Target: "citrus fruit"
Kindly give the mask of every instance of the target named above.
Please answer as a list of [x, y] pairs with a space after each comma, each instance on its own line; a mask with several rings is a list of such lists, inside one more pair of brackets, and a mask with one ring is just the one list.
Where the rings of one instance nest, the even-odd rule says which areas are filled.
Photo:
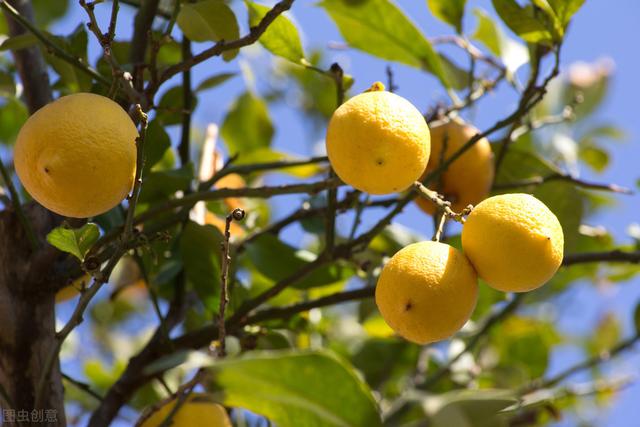
[[429, 158], [430, 148], [430, 138], [429, 129], [423, 116], [408, 100], [386, 91], [381, 83], [375, 83], [369, 91], [358, 95], [348, 100], [335, 111], [329, 123], [326, 136], [326, 145], [328, 157], [335, 172], [341, 180], [359, 190], [373, 194], [386, 194], [405, 190], [424, 172]]
[[472, 266], [462, 252], [444, 243], [427, 241], [411, 244], [397, 252], [384, 267], [377, 283], [375, 294], [375, 301], [386, 323], [400, 335], [410, 341], [421, 344], [442, 340], [450, 337], [464, 325], [469, 318], [476, 304], [478, 296], [477, 276]]
[[25, 123], [18, 134], [14, 154], [15, 169], [22, 183], [31, 196], [48, 209], [64, 216], [82, 218], [98, 215], [111, 209], [123, 200], [131, 189], [134, 179], [136, 163], [136, 148], [135, 141], [138, 133], [134, 124], [128, 115], [117, 103], [103, 96], [87, 93], [79, 93], [62, 97], [38, 110]]
[[[487, 197], [491, 188], [494, 174], [493, 155], [489, 142], [486, 138], [482, 138], [455, 160], [448, 167], [440, 176], [430, 183], [429, 187], [444, 195], [446, 200], [451, 201], [453, 211], [460, 212], [470, 204], [475, 205]], [[476, 128], [457, 119], [431, 126], [431, 155], [426, 170], [421, 179], [439, 167], [442, 162], [448, 159], [479, 132]], [[429, 214], [435, 214], [435, 205], [424, 198], [417, 198], [416, 203], [424, 211]]]
[[520, 292], [532, 290], [541, 286], [553, 276], [562, 263], [564, 239], [562, 228], [557, 218], [543, 202], [528, 194], [503, 194], [486, 199], [477, 205], [468, 217], [462, 229], [462, 245], [465, 253], [482, 279], [495, 289], [508, 292]]
[[[200, 393], [191, 393], [173, 415], [171, 421], [171, 426], [176, 427], [190, 427], [197, 426], [220, 427], [232, 427], [232, 424], [223, 406], [215, 402], [209, 395]], [[177, 402], [177, 398], [165, 404], [154, 412], [140, 424], [140, 427], [159, 427], [169, 415]]]

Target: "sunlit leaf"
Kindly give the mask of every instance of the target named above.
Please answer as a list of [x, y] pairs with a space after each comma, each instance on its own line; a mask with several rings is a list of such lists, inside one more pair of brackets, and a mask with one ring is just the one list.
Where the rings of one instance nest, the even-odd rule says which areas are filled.
[[68, 228], [61, 226], [56, 228], [49, 232], [46, 238], [49, 243], [64, 252], [70, 253], [82, 261], [87, 252], [98, 239], [100, 234], [98, 227], [95, 223], [88, 223], [77, 229]]
[[206, 79], [199, 83], [195, 90], [197, 92], [201, 92], [206, 90], [211, 89], [222, 84], [236, 75], [236, 73], [230, 72], [223, 72], [225, 73], [220, 73], [212, 76]]
[[[183, 3], [178, 14], [176, 22], [185, 35], [191, 40], [196, 42], [217, 41], [223, 40], [227, 41], [231, 41], [239, 38], [239, 27], [234, 13], [224, 1], [220, 0], [206, 0], [195, 3]], [[225, 60], [231, 60], [237, 55], [238, 50], [224, 52], [222, 55]]]
[[[280, 15], [275, 20], [267, 29], [259, 40], [262, 45], [273, 54], [285, 58], [295, 63], [299, 63], [305, 57], [298, 30], [292, 21], [284, 15]], [[251, 1], [245, 1], [249, 10], [249, 23], [252, 27], [257, 25], [271, 8]]]
[[[246, 249], [246, 253], [251, 262], [260, 273], [274, 281], [285, 279], [312, 261], [314, 256], [308, 252], [299, 251], [281, 241], [277, 237], [270, 234], [264, 234], [252, 242]], [[291, 285], [297, 288], [303, 289], [331, 284], [347, 279], [353, 274], [353, 270], [349, 267], [333, 264], [324, 267], [320, 267], [306, 277]]]
[[510, 72], [513, 73], [521, 66], [529, 61], [529, 54], [527, 48], [523, 45], [507, 36], [501, 28], [496, 24], [491, 16], [481, 9], [476, 8], [473, 12], [478, 21], [477, 27], [472, 37], [486, 46], [489, 51], [500, 58]]
[[234, 101], [221, 127], [221, 135], [229, 150], [233, 156], [237, 153], [246, 154], [257, 149], [269, 146], [274, 133], [274, 129], [272, 124], [267, 105], [264, 101], [247, 91]]
[[466, 0], [427, 0], [427, 3], [432, 13], [438, 18], [454, 27], [458, 33], [462, 33], [462, 21]]
[[612, 313], [608, 313], [602, 317], [590, 335], [586, 345], [589, 352], [594, 355], [598, 355], [613, 348], [620, 340], [622, 335], [622, 327], [618, 318]]
[[371, 427], [382, 426], [373, 397], [368, 387], [355, 373], [352, 367], [345, 362], [327, 353], [310, 352], [296, 353], [288, 351], [250, 353], [239, 359], [220, 361], [211, 366], [213, 392], [226, 406], [241, 407], [266, 417], [280, 427], [321, 426], [360, 427], [364, 426]]
[[347, 2], [340, 0], [324, 0], [320, 4], [329, 14], [337, 25], [346, 42], [352, 46], [373, 55], [387, 60], [396, 61], [415, 67], [424, 69], [434, 74], [448, 87], [450, 86], [439, 59], [431, 44], [414, 24], [389, 0], [370, 0], [362, 2]]
[[528, 42], [534, 43], [549, 42], [552, 40], [552, 35], [542, 22], [533, 17], [527, 9], [523, 8], [514, 0], [491, 0], [496, 11], [504, 23], [516, 34]]

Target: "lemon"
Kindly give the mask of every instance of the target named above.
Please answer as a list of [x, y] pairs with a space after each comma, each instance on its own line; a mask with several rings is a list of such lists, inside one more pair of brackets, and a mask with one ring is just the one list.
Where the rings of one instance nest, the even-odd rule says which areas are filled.
[[553, 276], [561, 264], [563, 256], [564, 237], [562, 228], [557, 218], [543, 202], [528, 194], [505, 194], [489, 198], [477, 205], [468, 217], [462, 231], [462, 245], [465, 253], [482, 279], [495, 289], [510, 292], [522, 292], [532, 290], [541, 286]]
[[359, 190], [373, 194], [386, 194], [405, 190], [424, 172], [429, 158], [430, 150], [430, 138], [429, 129], [421, 113], [406, 99], [386, 91], [381, 83], [375, 83], [370, 91], [360, 94], [348, 100], [335, 111], [329, 123], [326, 136], [327, 153], [332, 167], [341, 180]]
[[384, 267], [377, 283], [375, 294], [375, 301], [386, 323], [401, 336], [415, 343], [424, 344], [449, 338], [464, 325], [469, 318], [476, 304], [478, 296], [477, 274], [463, 253], [444, 243], [426, 241], [411, 244], [397, 252]]
[[[459, 212], [470, 204], [475, 205], [487, 197], [491, 188], [494, 174], [493, 155], [489, 142], [486, 138], [482, 138], [449, 165], [447, 169], [434, 181], [430, 183], [429, 187], [443, 194], [447, 200], [451, 202], [453, 211]], [[457, 119], [456, 119], [431, 127], [431, 155], [425, 172], [421, 180], [429, 173], [437, 169], [443, 161], [448, 159], [479, 132], [476, 128]], [[432, 214], [436, 211], [433, 203], [423, 198], [417, 198], [416, 203], [425, 213]]]
[[[181, 405], [171, 419], [171, 426], [176, 427], [190, 427], [197, 426], [220, 427], [232, 427], [232, 424], [223, 406], [215, 402], [209, 395], [200, 393], [192, 393]], [[177, 400], [174, 399], [162, 406], [141, 423], [139, 427], [159, 427], [169, 415], [176, 404]]]
[[103, 96], [87, 93], [79, 93], [60, 98], [37, 111], [28, 119], [19, 132], [14, 152], [14, 159], [16, 171], [22, 183], [31, 196], [48, 209], [64, 216], [82, 218], [98, 215], [111, 209], [123, 200], [132, 187], [136, 164], [136, 148], [135, 141], [138, 133], [134, 124], [127, 114], [117, 103]]

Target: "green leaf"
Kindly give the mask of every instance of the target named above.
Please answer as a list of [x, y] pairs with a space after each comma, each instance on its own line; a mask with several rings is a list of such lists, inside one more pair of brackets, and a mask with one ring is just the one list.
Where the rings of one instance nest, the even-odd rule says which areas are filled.
[[374, 427], [382, 425], [374, 399], [367, 385], [357, 376], [352, 367], [342, 360], [328, 353], [312, 352], [295, 353], [288, 351], [250, 352], [243, 358], [218, 362], [210, 368], [214, 393], [225, 406], [241, 407], [266, 417], [280, 427], [290, 427], [307, 426]]
[[584, 144], [581, 142], [579, 146], [579, 158], [583, 161], [595, 171], [598, 172], [603, 172], [607, 167], [609, 163], [609, 156], [608, 152], [594, 144]]
[[[48, 52], [48, 50], [44, 49], [46, 59], [51, 65], [60, 77], [60, 81], [55, 84], [56, 88], [62, 90], [65, 94], [86, 91], [90, 91], [92, 84], [91, 77], [74, 66]], [[52, 36], [55, 43], [70, 54], [81, 60], [84, 63], [88, 63], [87, 55], [88, 35], [83, 24], [79, 24], [69, 36], [64, 37], [56, 36]]]
[[143, 176], [145, 176], [152, 168], [155, 165], [162, 159], [165, 153], [171, 146], [170, 138], [160, 123], [156, 120], [152, 120], [148, 125], [147, 130], [144, 147], [145, 161]]
[[634, 312], [634, 325], [636, 334], [640, 335], [640, 303], [639, 301], [636, 305]]
[[[298, 30], [291, 20], [284, 15], [280, 15], [275, 20], [267, 29], [259, 40], [262, 45], [273, 54], [299, 64], [301, 60], [305, 57]], [[249, 23], [251, 27], [257, 26], [262, 19], [272, 8], [249, 1], [245, 1], [249, 11]]]
[[387, 60], [400, 62], [414, 67], [424, 69], [436, 75], [446, 87], [450, 87], [449, 83], [438, 56], [430, 43], [413, 23], [389, 0], [370, 0], [363, 2], [347, 2], [340, 0], [324, 0], [320, 4], [329, 14], [336, 24], [345, 40], [352, 46], [373, 55]]
[[20, 129], [29, 116], [27, 109], [23, 102], [16, 98], [11, 97], [6, 99], [4, 105], [0, 106], [0, 141], [7, 143], [13, 143]]
[[[156, 119], [160, 121], [163, 125], [167, 126], [179, 124], [182, 122], [183, 114], [185, 110], [184, 102], [183, 89], [183, 85], [178, 85], [171, 88], [164, 93], [158, 105]], [[192, 97], [191, 102], [191, 111], [194, 111], [197, 106], [198, 101], [198, 97]]]
[[100, 234], [98, 227], [95, 223], [88, 223], [77, 229], [73, 229], [62, 227], [58, 227], [49, 232], [46, 238], [49, 243], [53, 246], [64, 252], [70, 253], [82, 261], [87, 252], [98, 239]]
[[462, 90], [469, 86], [469, 73], [459, 67], [445, 55], [441, 53], [438, 54], [443, 68], [446, 74], [451, 87], [457, 90]]
[[[279, 240], [276, 235], [264, 234], [252, 242], [246, 249], [246, 253], [250, 261], [261, 274], [274, 281], [285, 279], [314, 260], [314, 255], [305, 251], [299, 251]], [[291, 286], [300, 289], [304, 289], [332, 284], [337, 282], [344, 281], [354, 273], [352, 268], [336, 264], [332, 264], [318, 269]]]
[[235, 155], [237, 153], [246, 154], [259, 148], [269, 147], [274, 133], [274, 129], [269, 114], [267, 104], [261, 99], [249, 92], [246, 92], [234, 101], [221, 127], [221, 136], [224, 140], [231, 155]]
[[0, 46], [0, 51], [5, 51], [10, 50], [14, 51], [33, 46], [37, 44], [38, 40], [33, 33], [26, 33], [11, 37], [4, 40]]
[[502, 410], [518, 402], [515, 392], [508, 390], [456, 390], [439, 395], [427, 397], [423, 405], [429, 416], [430, 426], [437, 427], [448, 427], [452, 426], [469, 427], [500, 427], [509, 425], [497, 414]]
[[565, 30], [572, 17], [580, 8], [584, 4], [585, 0], [548, 0], [560, 22]]
[[473, 12], [479, 22], [475, 32], [472, 37], [485, 45], [489, 51], [500, 58], [510, 73], [514, 73], [521, 66], [529, 61], [529, 53], [525, 46], [505, 35], [501, 28], [494, 22], [490, 15], [481, 9], [474, 9]]
[[8, 72], [0, 71], [0, 97], [6, 98], [10, 98], [15, 97], [16, 93], [16, 83], [12, 75]]
[[587, 349], [591, 355], [598, 355], [610, 350], [620, 341], [622, 334], [622, 327], [618, 318], [612, 313], [607, 313], [601, 318], [593, 331], [587, 344]]
[[180, 239], [180, 254], [187, 279], [192, 285], [203, 304], [210, 311], [216, 313], [218, 309], [221, 277], [220, 260], [222, 255], [221, 246], [223, 237], [219, 230], [210, 225], [200, 225], [191, 221], [185, 226]]
[[204, 80], [196, 87], [195, 92], [201, 92], [210, 89], [222, 84], [236, 75], [236, 73], [230, 72], [223, 72], [225, 73], [220, 73], [212, 76]]
[[454, 27], [460, 35], [462, 32], [462, 21], [466, 0], [427, 0], [428, 6], [433, 14], [442, 21], [449, 24]]
[[551, 211], [556, 215], [563, 229], [565, 248], [565, 252], [572, 251], [577, 243], [579, 233], [579, 229], [585, 209], [585, 199], [583, 195], [575, 186], [568, 182], [556, 181], [558, 182], [549, 182], [539, 186], [532, 194], [548, 206]]
[[178, 169], [154, 171], [148, 173], [146, 177], [143, 176], [143, 183], [141, 192], [139, 198], [141, 203], [145, 203], [153, 201], [165, 200], [178, 191], [185, 191], [189, 188], [191, 183], [194, 178], [194, 170], [192, 162]]
[[527, 42], [538, 43], [551, 42], [552, 36], [543, 23], [533, 17], [527, 9], [521, 8], [515, 0], [491, 0], [496, 11], [504, 23], [515, 33]]
[[[227, 6], [223, 0], [207, 0], [194, 3], [183, 3], [178, 14], [176, 22], [185, 35], [191, 40], [196, 42], [217, 41], [224, 40], [231, 41], [239, 38], [239, 28], [235, 15], [231, 9]], [[222, 56], [227, 61], [231, 60], [238, 54], [238, 50], [224, 52]]]

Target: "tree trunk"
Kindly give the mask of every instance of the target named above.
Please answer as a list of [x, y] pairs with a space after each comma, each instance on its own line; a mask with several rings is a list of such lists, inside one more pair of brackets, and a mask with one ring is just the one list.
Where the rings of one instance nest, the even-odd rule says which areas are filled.
[[[38, 425], [65, 426], [64, 395], [58, 358], [55, 354], [54, 363], [43, 384], [38, 384], [45, 371], [45, 363], [57, 346], [55, 334], [55, 293], [64, 283], [65, 269], [71, 264], [58, 252], [44, 242], [44, 237], [50, 230], [61, 222], [62, 218], [33, 203], [23, 207], [41, 244], [39, 250], [33, 252], [22, 226], [13, 210], [8, 209], [0, 213], [0, 404], [5, 425]], [[31, 114], [51, 100], [51, 90], [45, 62], [39, 47], [34, 46], [14, 52], [15, 63], [24, 89], [24, 99]], [[33, 22], [34, 15], [30, 0], [9, 0], [10, 4], [25, 18]], [[11, 36], [25, 34], [25, 29], [9, 16], [5, 15]], [[39, 409], [35, 407], [35, 399], [40, 387], [43, 399]]]
[[[12, 210], [0, 212], [0, 326], [0, 384], [6, 394], [0, 400], [5, 416], [30, 423], [48, 425], [65, 425], [64, 398], [59, 363], [56, 355], [53, 365], [42, 386], [42, 404], [40, 408], [35, 407], [35, 400], [40, 386], [39, 381], [45, 371], [46, 360], [56, 348], [57, 342], [55, 335], [55, 293], [59, 285], [52, 285], [60, 280], [50, 270], [58, 254], [51, 250], [43, 249], [33, 255], [21, 224]], [[46, 211], [37, 204], [26, 205], [28, 215], [38, 235], [42, 236], [59, 222], [59, 217]]]

